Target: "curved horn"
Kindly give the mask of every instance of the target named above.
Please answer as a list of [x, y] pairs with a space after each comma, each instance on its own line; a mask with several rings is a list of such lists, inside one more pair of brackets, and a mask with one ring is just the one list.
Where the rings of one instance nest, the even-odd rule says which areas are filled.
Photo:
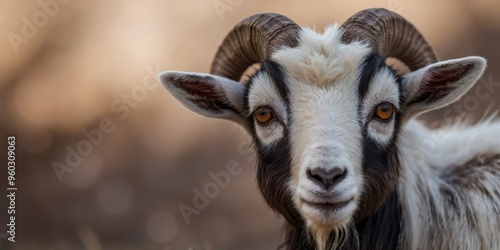
[[358, 40], [366, 42], [374, 49], [385, 59], [388, 57], [394, 57], [405, 63], [412, 71], [438, 61], [437, 56], [430, 45], [414, 26], [397, 13], [381, 8], [372, 8], [357, 13], [344, 22], [341, 27], [344, 28], [344, 33], [342, 38], [343, 42], [347, 43]]
[[228, 78], [239, 82], [241, 76], [248, 67], [255, 63], [261, 63], [276, 49], [284, 46], [293, 47], [297, 45], [297, 37], [300, 27], [290, 19], [280, 14], [268, 13], [263, 14], [257, 14], [247, 18], [236, 25], [231, 32], [227, 35], [217, 51], [211, 66], [210, 73]]

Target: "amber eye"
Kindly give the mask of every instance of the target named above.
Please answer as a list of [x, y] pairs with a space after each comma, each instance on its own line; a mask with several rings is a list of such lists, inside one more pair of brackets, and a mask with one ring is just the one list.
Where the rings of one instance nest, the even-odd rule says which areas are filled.
[[261, 124], [265, 124], [272, 120], [273, 118], [272, 110], [270, 108], [266, 107], [258, 107], [254, 112], [254, 116], [257, 121]]
[[376, 108], [374, 116], [375, 117], [383, 121], [388, 121], [392, 118], [394, 111], [394, 107], [392, 104], [385, 102], [380, 104], [376, 107]]

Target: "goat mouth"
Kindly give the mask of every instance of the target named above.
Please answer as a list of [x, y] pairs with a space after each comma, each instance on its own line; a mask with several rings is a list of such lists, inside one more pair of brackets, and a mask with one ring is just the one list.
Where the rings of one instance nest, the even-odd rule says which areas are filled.
[[308, 205], [308, 206], [323, 210], [337, 210], [342, 208], [346, 206], [353, 201], [354, 198], [351, 198], [351, 199], [339, 202], [323, 201], [314, 201], [314, 202], [303, 199], [302, 198], [302, 202]]

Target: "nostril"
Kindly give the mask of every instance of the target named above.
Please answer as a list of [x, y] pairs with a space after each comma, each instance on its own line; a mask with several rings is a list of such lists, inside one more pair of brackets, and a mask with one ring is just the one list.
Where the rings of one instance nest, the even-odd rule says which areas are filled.
[[308, 169], [307, 171], [307, 175], [310, 180], [327, 189], [331, 186], [338, 184], [341, 181], [347, 176], [347, 172], [346, 168], [335, 167], [331, 169], [326, 169], [317, 167], [317, 168]]
[[338, 182], [345, 178], [345, 177], [347, 174], [347, 169], [344, 168], [340, 173], [335, 176], [334, 175], [333, 182]]
[[323, 183], [324, 181], [320, 174], [317, 172], [319, 172], [317, 168], [313, 169], [314, 170], [309, 169], [307, 170], [307, 174], [309, 178], [310, 179], [316, 182]]

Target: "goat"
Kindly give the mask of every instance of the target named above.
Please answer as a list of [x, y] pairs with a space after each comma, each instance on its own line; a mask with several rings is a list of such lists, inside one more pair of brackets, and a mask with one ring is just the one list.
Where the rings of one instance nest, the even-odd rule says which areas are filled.
[[[164, 86], [189, 109], [205, 116], [236, 121], [246, 128], [252, 137], [258, 158], [257, 179], [259, 188], [268, 205], [286, 219], [286, 237], [282, 247], [293, 249], [500, 249], [500, 123], [491, 118], [473, 126], [461, 124], [438, 130], [430, 130], [414, 118], [423, 112], [446, 106], [463, 96], [481, 76], [486, 66], [486, 60], [476, 56], [439, 62], [433, 49], [415, 27], [401, 16], [386, 9], [367, 9], [352, 16], [340, 26], [329, 26], [322, 34], [300, 27], [287, 17], [271, 13], [254, 15], [240, 22], [226, 37], [217, 51], [209, 74], [168, 71], [158, 75]], [[400, 59], [408, 68], [408, 73], [398, 73], [385, 63], [388, 57]], [[260, 62], [260, 69], [245, 83], [240, 81], [247, 67]]]

